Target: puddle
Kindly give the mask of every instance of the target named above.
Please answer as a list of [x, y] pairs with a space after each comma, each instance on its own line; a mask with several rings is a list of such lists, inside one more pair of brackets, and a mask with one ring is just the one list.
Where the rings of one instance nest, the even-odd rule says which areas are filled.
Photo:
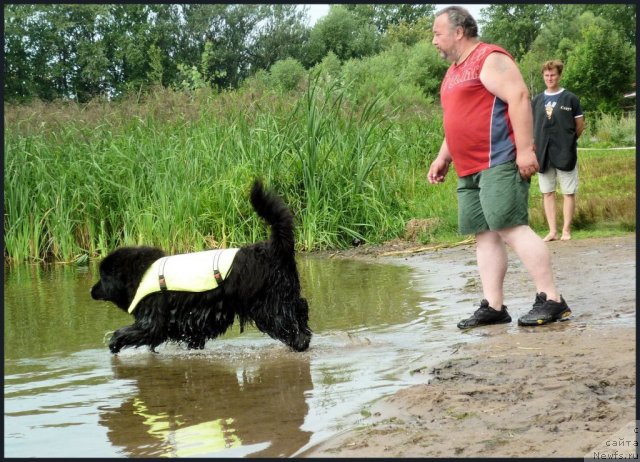
[[[440, 281], [447, 281], [447, 286], [464, 286], [474, 268], [442, 264], [416, 271], [399, 261], [388, 265], [305, 256], [299, 260], [301, 283], [310, 306], [310, 325], [315, 334], [308, 352], [295, 353], [251, 327], [241, 334], [235, 328], [220, 339], [208, 341], [204, 351], [189, 351], [177, 344], [163, 344], [155, 355], [144, 349], [128, 349], [113, 357], [105, 346], [109, 332], [132, 322], [130, 316], [111, 305], [91, 300], [88, 292], [96, 277], [96, 268], [19, 266], [5, 269], [5, 457], [178, 457], [201, 456], [230, 457], [284, 457], [297, 455], [325, 439], [357, 424], [374, 401], [420, 380], [410, 371], [434, 366], [447, 355], [449, 347], [460, 340], [454, 321], [472, 305], [471, 301], [453, 300]], [[480, 337], [472, 334], [465, 341]]]

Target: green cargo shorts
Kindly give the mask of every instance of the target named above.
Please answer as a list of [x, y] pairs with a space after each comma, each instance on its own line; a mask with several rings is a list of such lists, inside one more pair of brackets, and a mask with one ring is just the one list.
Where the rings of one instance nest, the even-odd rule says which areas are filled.
[[459, 233], [464, 234], [475, 234], [490, 230], [495, 231], [519, 225], [528, 225], [528, 197], [530, 182], [523, 179], [520, 175], [514, 160], [458, 179], [458, 201]]

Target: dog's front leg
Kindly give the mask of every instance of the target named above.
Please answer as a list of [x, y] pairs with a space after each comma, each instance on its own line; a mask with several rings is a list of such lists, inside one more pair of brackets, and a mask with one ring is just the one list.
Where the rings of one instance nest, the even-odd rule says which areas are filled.
[[116, 330], [111, 338], [109, 345], [110, 351], [114, 354], [116, 354], [123, 348], [132, 346], [137, 347], [147, 344], [152, 352], [156, 352], [154, 348], [162, 343], [165, 339], [157, 329], [143, 329], [138, 323]]
[[109, 348], [112, 354], [118, 354], [123, 347], [135, 345], [135, 342], [131, 339], [140, 337], [136, 334], [137, 330], [134, 325], [116, 330], [112, 336], [109, 343]]

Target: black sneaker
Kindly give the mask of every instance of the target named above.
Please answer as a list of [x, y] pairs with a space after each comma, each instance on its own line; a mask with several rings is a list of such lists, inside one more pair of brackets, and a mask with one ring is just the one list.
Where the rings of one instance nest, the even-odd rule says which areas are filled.
[[556, 302], [552, 300], [547, 300], [547, 296], [543, 291], [542, 293], [537, 294], [532, 308], [528, 313], [518, 319], [518, 324], [525, 326], [534, 326], [541, 325], [565, 319], [571, 315], [571, 311], [561, 295], [561, 302]]
[[481, 302], [479, 307], [470, 318], [461, 321], [456, 325], [461, 329], [465, 329], [485, 325], [508, 323], [512, 320], [507, 311], [507, 307], [503, 305], [500, 311], [496, 310], [489, 306], [488, 300], [484, 299]]

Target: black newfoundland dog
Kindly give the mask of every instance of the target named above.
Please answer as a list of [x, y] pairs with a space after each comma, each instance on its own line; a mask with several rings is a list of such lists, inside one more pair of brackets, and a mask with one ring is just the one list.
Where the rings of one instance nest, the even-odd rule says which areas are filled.
[[269, 240], [234, 249], [216, 250], [167, 257], [162, 250], [150, 247], [123, 247], [112, 252], [99, 264], [100, 279], [91, 289], [92, 299], [109, 301], [134, 316], [135, 321], [132, 325], [116, 330], [110, 340], [109, 347], [112, 353], [118, 353], [122, 348], [148, 345], [151, 350], [167, 340], [185, 342], [190, 349], [203, 349], [206, 341], [222, 334], [238, 319], [242, 330], [247, 323], [252, 323], [261, 331], [291, 347], [294, 351], [303, 351], [308, 348], [312, 334], [308, 324], [308, 303], [302, 296], [295, 259], [293, 215], [281, 198], [265, 189], [260, 181], [256, 180], [251, 188], [250, 198], [253, 209], [272, 227]]

